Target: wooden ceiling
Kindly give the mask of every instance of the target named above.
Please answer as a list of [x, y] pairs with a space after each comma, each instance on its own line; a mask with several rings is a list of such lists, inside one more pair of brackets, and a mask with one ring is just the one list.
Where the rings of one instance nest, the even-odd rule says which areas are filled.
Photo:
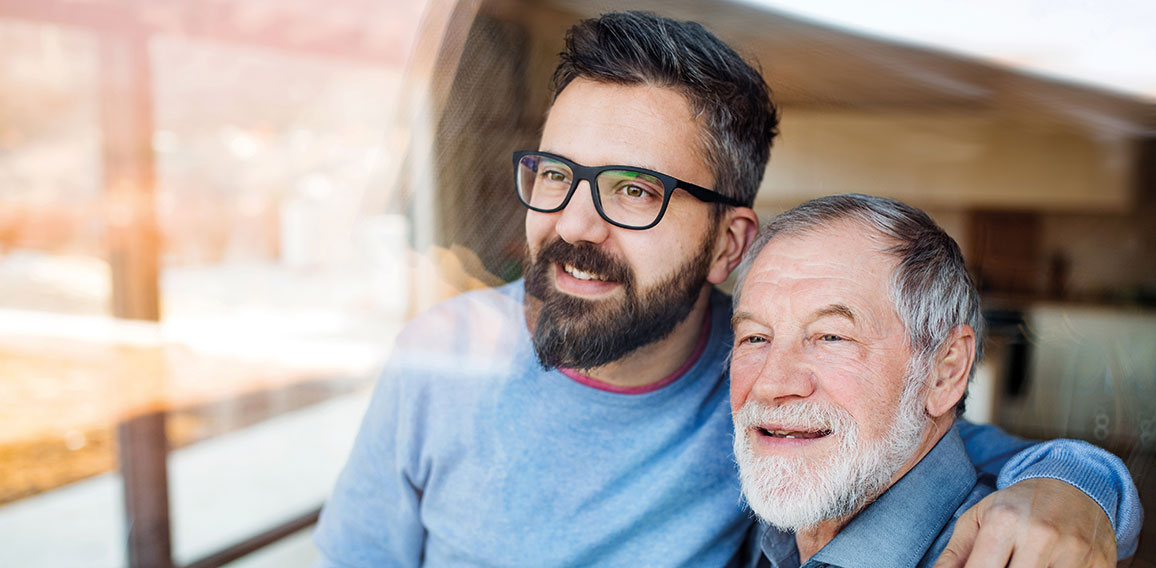
[[523, 3], [528, 6], [544, 5], [574, 14], [576, 18], [592, 17], [606, 11], [629, 9], [649, 10], [676, 18], [699, 21], [743, 54], [761, 65], [778, 102], [787, 107], [801, 107], [905, 112], [941, 109], [1033, 115], [1045, 120], [1068, 122], [1098, 134], [1134, 137], [1156, 137], [1156, 106], [1126, 95], [1027, 74], [1010, 68], [949, 53], [904, 44], [814, 22], [738, 1], [646, 0], [611, 1], [549, 0]]

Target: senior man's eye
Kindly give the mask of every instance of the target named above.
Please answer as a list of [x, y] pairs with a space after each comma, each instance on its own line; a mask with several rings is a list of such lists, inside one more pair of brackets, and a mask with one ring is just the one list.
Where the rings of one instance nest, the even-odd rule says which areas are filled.
[[833, 334], [824, 334], [819, 337], [820, 341], [827, 342], [836, 342], [846, 340], [841, 336]]

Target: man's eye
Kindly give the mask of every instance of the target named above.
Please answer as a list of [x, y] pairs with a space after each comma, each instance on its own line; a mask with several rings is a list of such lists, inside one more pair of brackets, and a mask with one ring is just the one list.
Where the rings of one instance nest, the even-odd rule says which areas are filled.
[[832, 334], [824, 334], [819, 337], [820, 341], [829, 342], [833, 342], [842, 341], [845, 339], [840, 336]]
[[748, 336], [742, 340], [742, 342], [752, 344], [766, 343], [766, 338], [759, 336]]
[[649, 197], [653, 194], [645, 188], [637, 185], [627, 185], [622, 188], [622, 193], [628, 197], [636, 199]]
[[556, 171], [548, 171], [544, 173], [544, 174], [547, 179], [551, 181], [561, 183], [567, 181], [566, 175], [560, 172]]

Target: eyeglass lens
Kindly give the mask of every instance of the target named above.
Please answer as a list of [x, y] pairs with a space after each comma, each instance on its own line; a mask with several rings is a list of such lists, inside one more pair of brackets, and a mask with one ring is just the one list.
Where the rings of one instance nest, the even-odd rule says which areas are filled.
[[[643, 227], [652, 223], [661, 213], [664, 196], [664, 187], [660, 179], [647, 173], [626, 169], [604, 170], [597, 175], [595, 183], [603, 214], [614, 222], [629, 226]], [[517, 187], [522, 200], [534, 209], [549, 210], [559, 208], [575, 181], [572, 169], [566, 163], [541, 155], [526, 155], [519, 160], [516, 178]]]

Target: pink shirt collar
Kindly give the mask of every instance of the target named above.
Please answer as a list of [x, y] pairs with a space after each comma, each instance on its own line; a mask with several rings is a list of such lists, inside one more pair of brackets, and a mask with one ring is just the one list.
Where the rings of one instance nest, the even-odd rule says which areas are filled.
[[638, 395], [656, 391], [669, 385], [681, 377], [694, 366], [702, 355], [708, 342], [711, 319], [711, 311], [708, 307], [695, 349], [685, 363], [671, 374], [659, 381], [646, 385], [631, 387], [619, 386], [604, 382], [585, 375], [575, 370], [566, 368], [559, 368], [558, 370], [575, 381], [592, 388], [612, 393]]

